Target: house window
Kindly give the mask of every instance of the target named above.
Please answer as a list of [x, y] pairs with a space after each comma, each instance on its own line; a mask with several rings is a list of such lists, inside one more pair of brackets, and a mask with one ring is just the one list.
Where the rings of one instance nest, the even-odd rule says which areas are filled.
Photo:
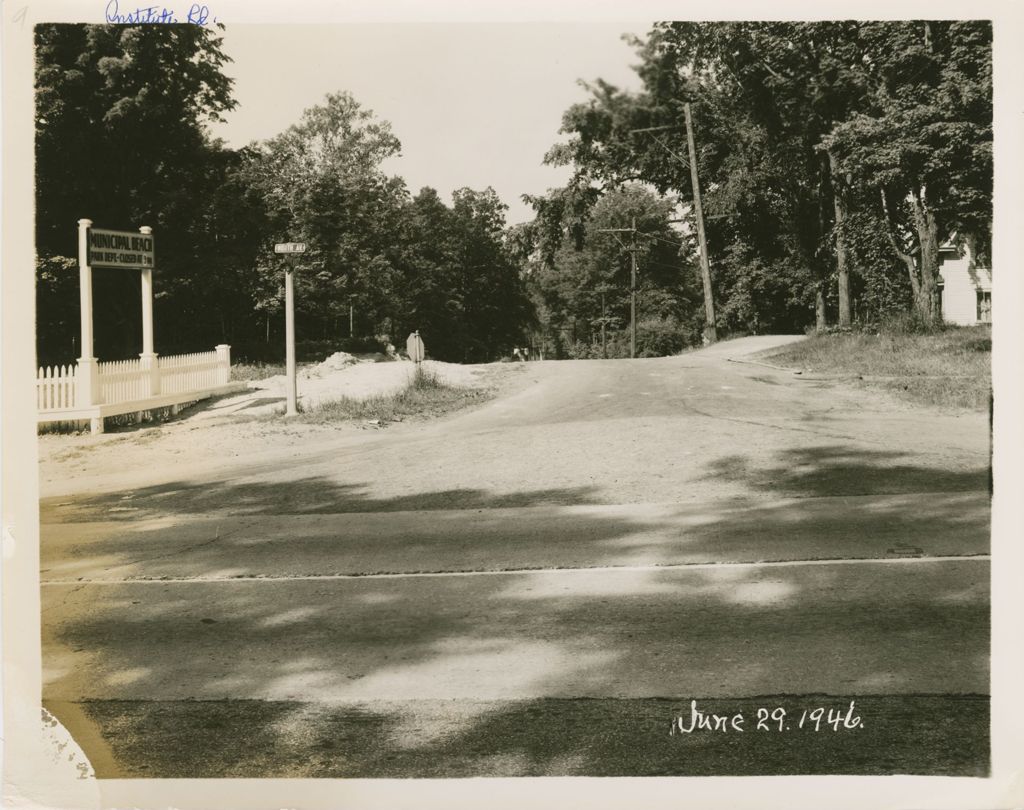
[[991, 291], [977, 290], [977, 321], [983, 323], [991, 323]]

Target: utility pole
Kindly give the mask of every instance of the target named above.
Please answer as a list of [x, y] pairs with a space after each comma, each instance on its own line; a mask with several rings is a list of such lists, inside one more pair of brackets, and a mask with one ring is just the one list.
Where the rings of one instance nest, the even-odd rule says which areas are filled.
[[606, 334], [606, 314], [605, 291], [602, 287], [601, 294], [601, 304], [602, 308], [601, 325], [602, 355], [602, 359], [607, 359]]
[[709, 344], [717, 340], [709, 261], [697, 166], [695, 143], [690, 104], [687, 100], [684, 104], [684, 111], [687, 136], [691, 182], [693, 191], [694, 209], [697, 226], [703, 284], [704, 290], [706, 323], [705, 328], [705, 339]]
[[602, 358], [607, 360], [607, 340], [606, 331], [610, 321], [607, 315], [606, 298], [607, 293], [611, 292], [614, 289], [606, 283], [602, 283], [593, 291], [600, 295], [601, 311], [601, 316], [595, 322], [600, 324], [601, 334], [601, 340]]
[[635, 217], [633, 217], [631, 222], [632, 238], [630, 251], [631, 259], [631, 358], [635, 358], [636, 354], [636, 285], [637, 267], [636, 252], [637, 248], [636, 243], [636, 228]]
[[616, 234], [621, 233], [628, 233], [632, 235], [630, 247], [623, 246], [631, 255], [630, 311], [631, 330], [630, 347], [631, 345], [630, 357], [635, 359], [636, 353], [636, 289], [637, 269], [636, 252], [638, 248], [636, 241], [636, 224], [634, 215], [632, 219], [630, 228], [608, 229], [600, 229], [599, 232]]
[[[715, 342], [717, 337], [709, 261], [698, 173], [690, 103], [684, 103], [684, 114], [687, 138], [689, 161], [685, 160], [655, 135], [654, 139], [659, 145], [680, 162], [688, 165], [690, 170], [694, 212], [696, 220], [705, 305], [705, 323], [704, 338], [707, 343]], [[630, 133], [649, 133], [674, 129], [674, 125], [633, 129]]]

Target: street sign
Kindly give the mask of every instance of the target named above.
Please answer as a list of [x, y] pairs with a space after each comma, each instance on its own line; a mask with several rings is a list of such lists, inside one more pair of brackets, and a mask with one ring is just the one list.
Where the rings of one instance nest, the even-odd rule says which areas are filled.
[[409, 335], [407, 342], [407, 352], [411, 360], [417, 363], [421, 362], [425, 356], [425, 349], [423, 341], [417, 330]]
[[279, 243], [275, 244], [274, 252], [278, 254], [289, 254], [304, 253], [306, 249], [306, 243], [292, 243]]
[[154, 267], [155, 261], [154, 237], [150, 234], [146, 234], [89, 228], [87, 244], [88, 249], [87, 262], [90, 267], [126, 268], [137, 269]]

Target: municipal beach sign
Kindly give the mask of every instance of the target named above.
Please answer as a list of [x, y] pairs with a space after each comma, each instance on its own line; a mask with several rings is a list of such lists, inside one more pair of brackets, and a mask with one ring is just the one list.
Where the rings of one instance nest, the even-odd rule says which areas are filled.
[[155, 264], [155, 256], [154, 237], [150, 234], [145, 234], [90, 228], [88, 235], [88, 265], [92, 267], [105, 267], [138, 269], [153, 268]]

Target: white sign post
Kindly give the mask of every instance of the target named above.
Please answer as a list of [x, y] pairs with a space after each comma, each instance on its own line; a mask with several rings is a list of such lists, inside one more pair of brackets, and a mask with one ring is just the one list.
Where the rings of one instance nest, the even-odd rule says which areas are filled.
[[[152, 275], [155, 264], [155, 249], [152, 228], [144, 226], [139, 229], [139, 233], [93, 228], [91, 219], [80, 219], [78, 223], [81, 326], [81, 355], [78, 359], [77, 403], [84, 408], [99, 403], [98, 359], [94, 356], [93, 330], [92, 271], [93, 267], [141, 270], [141, 299], [143, 335], [141, 364], [149, 373], [147, 397], [159, 393], [157, 367], [153, 336]], [[92, 432], [102, 432], [103, 418], [92, 418], [91, 423]]]
[[425, 354], [425, 349], [423, 341], [416, 329], [407, 339], [407, 352], [411, 360], [418, 364], [423, 361]]
[[294, 324], [294, 293], [293, 280], [294, 262], [297, 255], [304, 253], [306, 248], [305, 243], [277, 243], [275, 247], [275, 254], [280, 254], [285, 256], [287, 262], [285, 280], [286, 314], [286, 416], [292, 416], [297, 415], [297, 393]]

